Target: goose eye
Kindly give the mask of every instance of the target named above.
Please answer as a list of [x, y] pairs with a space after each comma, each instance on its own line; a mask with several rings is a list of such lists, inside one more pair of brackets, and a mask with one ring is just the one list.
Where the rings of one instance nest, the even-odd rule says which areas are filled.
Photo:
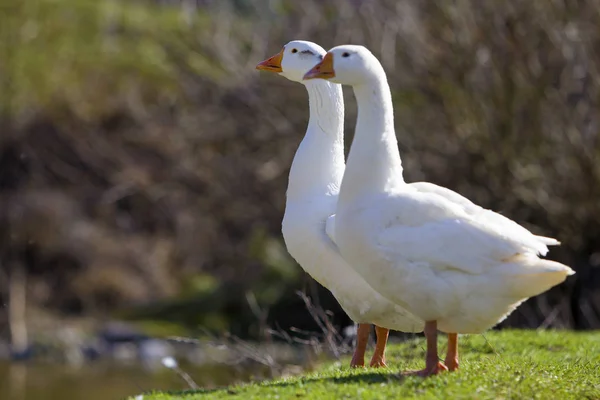
[[296, 53], [299, 51], [295, 48], [291, 50], [291, 53]]
[[346, 58], [350, 56], [351, 55], [347, 52], [344, 52], [342, 55], [342, 57]]

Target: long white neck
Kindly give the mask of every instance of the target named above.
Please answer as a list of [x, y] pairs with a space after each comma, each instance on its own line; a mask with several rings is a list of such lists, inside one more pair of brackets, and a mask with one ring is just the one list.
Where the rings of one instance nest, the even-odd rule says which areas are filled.
[[305, 83], [309, 97], [310, 116], [306, 133], [296, 153], [290, 170], [287, 194], [288, 201], [299, 199], [309, 194], [321, 195], [337, 194], [340, 186], [344, 171], [344, 150], [343, 133], [344, 111], [343, 94], [341, 86], [322, 80], [312, 80]]
[[403, 184], [402, 167], [394, 126], [393, 106], [390, 89], [382, 67], [379, 74], [374, 74], [370, 81], [353, 87], [358, 107], [358, 113], [355, 134], [348, 158], [347, 166], [340, 193], [339, 204], [346, 204], [363, 195], [387, 192]]

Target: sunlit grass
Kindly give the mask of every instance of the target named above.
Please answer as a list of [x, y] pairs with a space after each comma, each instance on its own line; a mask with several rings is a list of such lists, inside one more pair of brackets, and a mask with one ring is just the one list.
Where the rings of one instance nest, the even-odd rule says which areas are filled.
[[415, 377], [399, 378], [397, 373], [402, 370], [421, 368], [423, 363], [423, 338], [389, 347], [388, 355], [389, 369], [369, 369], [353, 370], [348, 367], [348, 360], [323, 365], [313, 372], [301, 376], [211, 390], [190, 391], [175, 393], [156, 393], [143, 395], [144, 400], [240, 399], [349, 398], [372, 399], [424, 398], [439, 399], [600, 399], [600, 333], [578, 333], [558, 331], [529, 331], [513, 330], [461, 337], [461, 371], [454, 373], [447, 373], [428, 379]]

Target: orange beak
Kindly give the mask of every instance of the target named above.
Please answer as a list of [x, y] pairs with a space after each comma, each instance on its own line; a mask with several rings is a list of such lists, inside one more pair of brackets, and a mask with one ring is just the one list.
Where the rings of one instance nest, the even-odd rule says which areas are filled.
[[283, 58], [284, 51], [283, 47], [280, 52], [269, 58], [257, 64], [256, 69], [261, 70], [272, 72], [281, 73], [282, 71], [281, 63]]
[[335, 77], [335, 73], [333, 63], [333, 56], [331, 53], [327, 53], [321, 61], [305, 74], [303, 78], [304, 80], [320, 78], [323, 79], [329, 79]]

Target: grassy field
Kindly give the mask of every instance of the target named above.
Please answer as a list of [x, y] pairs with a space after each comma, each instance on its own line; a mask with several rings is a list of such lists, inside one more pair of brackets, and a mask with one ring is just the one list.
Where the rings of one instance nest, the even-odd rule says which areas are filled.
[[[242, 399], [306, 399], [353, 398], [367, 399], [416, 398], [441, 399], [600, 399], [600, 333], [577, 333], [562, 331], [513, 331], [488, 332], [484, 335], [465, 336], [460, 339], [461, 361], [461, 371], [454, 373], [447, 373], [428, 379], [415, 377], [399, 378], [397, 372], [407, 369], [417, 369], [423, 367], [424, 341], [420, 338], [390, 346], [388, 352], [388, 369], [377, 370], [373, 369], [352, 370], [347, 367], [348, 359], [322, 365], [312, 372], [300, 376], [265, 382], [238, 385], [225, 388], [173, 393], [151, 393], [143, 395], [144, 400]], [[442, 344], [440, 354], [445, 349]]]

